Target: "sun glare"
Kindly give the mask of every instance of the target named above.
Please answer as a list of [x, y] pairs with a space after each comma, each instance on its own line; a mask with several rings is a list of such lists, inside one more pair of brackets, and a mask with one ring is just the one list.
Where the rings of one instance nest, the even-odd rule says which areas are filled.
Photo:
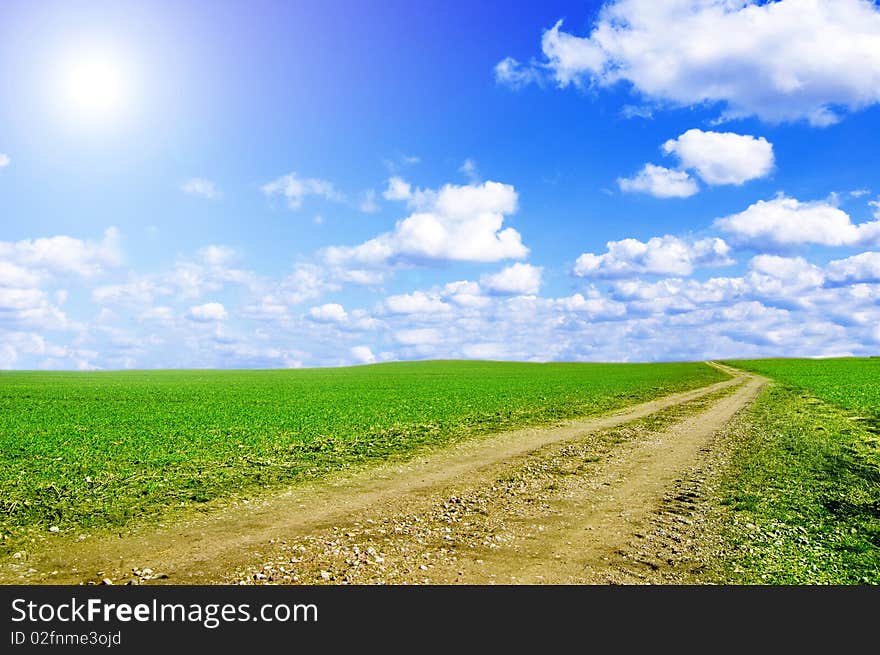
[[108, 53], [89, 53], [69, 57], [63, 66], [62, 81], [63, 102], [77, 120], [106, 121], [119, 117], [129, 100], [125, 76], [121, 62]]

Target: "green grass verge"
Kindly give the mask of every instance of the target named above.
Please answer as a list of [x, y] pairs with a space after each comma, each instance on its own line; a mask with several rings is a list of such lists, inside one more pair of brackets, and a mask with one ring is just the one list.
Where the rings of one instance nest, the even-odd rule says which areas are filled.
[[851, 419], [851, 411], [816, 399], [810, 391], [787, 384], [774, 384], [762, 393], [732, 438], [730, 463], [719, 486], [722, 509], [721, 530], [724, 547], [723, 555], [716, 564], [718, 581], [736, 584], [880, 584], [880, 453], [876, 431], [870, 423]]
[[801, 359], [774, 359], [729, 361], [728, 365], [759, 373], [791, 386], [807, 390], [816, 397], [843, 408], [849, 409], [869, 419], [880, 419], [880, 358]]
[[665, 394], [695, 388], [721, 380], [727, 376], [701, 363], [655, 364], [534, 364], [475, 362], [417, 362], [347, 368], [273, 371], [149, 371], [97, 373], [0, 372], [0, 547], [8, 553], [23, 541], [57, 526], [62, 534], [93, 528], [119, 527], [219, 498], [250, 494], [272, 486], [294, 483], [348, 467], [409, 456], [421, 449], [524, 425], [534, 425], [603, 412]]

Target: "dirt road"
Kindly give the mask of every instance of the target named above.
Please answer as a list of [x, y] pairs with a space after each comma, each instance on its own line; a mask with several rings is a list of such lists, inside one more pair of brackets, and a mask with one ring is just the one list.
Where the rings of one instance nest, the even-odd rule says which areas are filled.
[[109, 579], [115, 584], [134, 583], [580, 583], [627, 581], [618, 575], [623, 546], [646, 531], [661, 501], [721, 427], [752, 400], [766, 381], [725, 367], [733, 378], [704, 388], [651, 401], [607, 415], [548, 428], [520, 430], [453, 446], [408, 462], [335, 477], [250, 503], [239, 503], [169, 527], [149, 529], [112, 539], [89, 539], [47, 552], [30, 554], [0, 571], [0, 583], [86, 583]]

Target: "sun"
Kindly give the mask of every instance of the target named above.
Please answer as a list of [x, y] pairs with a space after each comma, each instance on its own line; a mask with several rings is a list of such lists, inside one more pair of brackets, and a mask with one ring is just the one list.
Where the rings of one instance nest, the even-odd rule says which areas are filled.
[[123, 59], [110, 52], [102, 51], [72, 53], [64, 58], [60, 78], [61, 102], [71, 117], [80, 121], [101, 122], [118, 119], [124, 112], [130, 102], [130, 91]]

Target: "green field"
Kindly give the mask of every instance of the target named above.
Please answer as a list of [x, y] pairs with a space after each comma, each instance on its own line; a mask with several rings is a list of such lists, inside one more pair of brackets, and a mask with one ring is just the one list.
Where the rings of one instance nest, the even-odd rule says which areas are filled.
[[749, 584], [829, 584], [880, 583], [880, 383], [880, 359], [837, 359], [833, 360], [774, 360], [730, 361], [730, 365], [757, 372], [777, 381], [759, 397], [744, 419], [744, 429], [733, 436], [731, 465], [718, 489], [721, 503], [726, 507], [721, 531], [726, 547], [725, 556], [718, 559], [720, 581]]
[[0, 528], [7, 553], [25, 538], [57, 526], [62, 533], [119, 526], [163, 515], [171, 509], [295, 482], [366, 462], [406, 457], [423, 448], [509, 428], [595, 414], [662, 395], [702, 386], [726, 378], [720, 371], [699, 363], [643, 364], [534, 364], [475, 362], [418, 362], [329, 369], [261, 371], [147, 371], [98, 373], [10, 372], [0, 374]]
[[880, 358], [841, 358], [837, 359], [778, 359], [729, 361], [730, 365], [765, 375], [785, 384], [808, 391], [815, 397], [842, 408], [852, 410], [871, 420], [880, 419]]

